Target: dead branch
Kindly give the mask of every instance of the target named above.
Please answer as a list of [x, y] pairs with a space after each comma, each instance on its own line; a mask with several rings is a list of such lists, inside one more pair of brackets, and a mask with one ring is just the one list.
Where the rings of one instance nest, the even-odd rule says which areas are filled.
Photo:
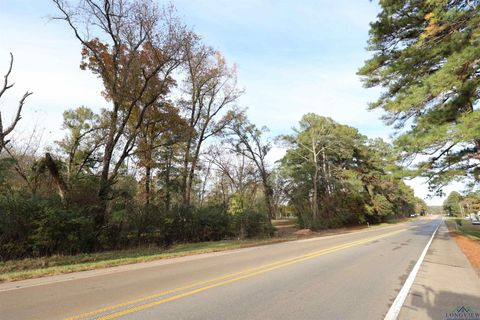
[[[27, 91], [20, 100], [17, 109], [16, 114], [11, 124], [5, 129], [4, 126], [1, 111], [0, 114], [0, 153], [7, 143], [6, 138], [15, 128], [21, 118], [21, 114], [25, 101], [32, 93], [32, 92]], [[14, 58], [12, 53], [10, 53], [10, 61], [9, 65], [8, 70], [4, 76], [4, 81], [3, 85], [0, 90], [0, 99], [5, 92], [13, 87], [14, 83], [9, 84], [9, 77], [12, 71], [13, 67]]]

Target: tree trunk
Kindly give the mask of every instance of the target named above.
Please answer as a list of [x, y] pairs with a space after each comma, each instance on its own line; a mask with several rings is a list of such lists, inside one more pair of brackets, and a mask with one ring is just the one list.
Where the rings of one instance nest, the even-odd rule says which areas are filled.
[[182, 198], [184, 206], [187, 202], [187, 198], [188, 198], [187, 194], [188, 186], [189, 167], [190, 159], [190, 155], [191, 141], [187, 141], [187, 146], [185, 151], [185, 155], [184, 159], [182, 177]]
[[313, 218], [314, 220], [318, 218], [318, 210], [319, 212], [318, 205], [318, 178], [319, 174], [318, 161], [318, 153], [317, 153], [314, 139], [312, 136], [312, 151], [315, 169], [313, 181], [313, 199], [312, 210]]
[[325, 152], [325, 148], [322, 148], [322, 168], [324, 177], [325, 185], [326, 190], [328, 195], [331, 195], [330, 185], [329, 184], [329, 179], [327, 169], [327, 160]]
[[316, 165], [315, 170], [313, 182], [313, 206], [312, 204], [313, 211], [313, 215], [314, 219], [317, 219], [318, 217], [318, 168]]
[[170, 180], [170, 173], [173, 154], [173, 148], [169, 147], [168, 146], [167, 153], [166, 165], [165, 178], [165, 208], [167, 212], [170, 211], [171, 207], [171, 196], [170, 187], [171, 189]]
[[198, 155], [195, 155], [192, 160], [189, 170], [185, 192], [184, 201], [184, 205], [189, 206], [190, 206], [191, 202], [191, 193], [193, 186], [193, 182], [195, 174], [198, 157]]
[[45, 164], [51, 175], [58, 190], [58, 194], [60, 197], [63, 204], [66, 204], [66, 200], [67, 186], [65, 182], [61, 176], [58, 170], [58, 168], [56, 164], [49, 153], [45, 153]]
[[105, 146], [104, 151], [102, 162], [102, 168], [100, 177], [98, 193], [100, 204], [97, 210], [94, 220], [95, 226], [98, 231], [105, 223], [105, 219], [107, 208], [107, 203], [111, 185], [109, 180], [110, 166], [114, 150], [115, 145], [114, 140], [115, 134], [117, 127], [117, 111], [119, 107], [114, 103], [114, 110], [110, 118], [110, 124], [107, 142]]
[[273, 190], [268, 181], [268, 177], [265, 171], [262, 174], [262, 178], [264, 193], [265, 201], [267, 208], [268, 219], [270, 224], [275, 215], [275, 211], [273, 205]]
[[145, 168], [145, 204], [148, 205], [150, 204], [151, 190], [151, 167], [150, 165], [146, 165]]
[[202, 187], [201, 192], [199, 197], [200, 199], [200, 207], [203, 207], [204, 195], [205, 197], [207, 181], [209, 177], [212, 164], [212, 162], [210, 162], [207, 168], [207, 170], [205, 176], [205, 177], [202, 183]]
[[[194, 155], [190, 159], [190, 166], [186, 182], [184, 193], [184, 205], [190, 206], [191, 202], [191, 193], [193, 186], [193, 182], [198, 161], [202, 144], [204, 140], [205, 134], [205, 130], [209, 122], [207, 121], [199, 136]], [[190, 150], [190, 148], [187, 149]], [[187, 165], [188, 168], [188, 162]]]

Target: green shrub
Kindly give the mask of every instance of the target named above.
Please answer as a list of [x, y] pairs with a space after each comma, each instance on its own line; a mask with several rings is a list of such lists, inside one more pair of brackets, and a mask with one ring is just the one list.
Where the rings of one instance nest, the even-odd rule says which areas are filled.
[[194, 218], [195, 218], [194, 223], [196, 227], [195, 233], [196, 235], [197, 241], [215, 241], [224, 239], [230, 236], [229, 231], [229, 226], [231, 223], [231, 216], [227, 214], [227, 213], [221, 205], [213, 205], [206, 207], [197, 209]]
[[7, 193], [0, 196], [0, 258], [5, 259], [27, 256], [32, 254], [32, 247], [30, 237], [34, 229], [34, 223], [40, 211], [39, 203], [36, 198], [29, 197], [23, 193]]
[[39, 256], [51, 255], [56, 253], [69, 255], [91, 251], [93, 244], [93, 223], [88, 217], [84, 217], [80, 214], [72, 210], [68, 210], [54, 206], [41, 206], [39, 214], [33, 223], [34, 227], [30, 236], [32, 255]]
[[[134, 246], [142, 246], [154, 244], [160, 246], [168, 246], [174, 243], [208, 241], [214, 241], [236, 237], [246, 238], [251, 237], [260, 237], [273, 234], [273, 229], [269, 222], [265, 213], [250, 209], [240, 210], [232, 216], [222, 205], [211, 205], [200, 208], [179, 206], [167, 212], [158, 205], [152, 204], [140, 206], [133, 199], [126, 197], [121, 201], [110, 202], [105, 224], [100, 228], [95, 227], [95, 216], [101, 206], [99, 200], [92, 195], [91, 205], [85, 204], [86, 199], [79, 196], [72, 198], [66, 207], [58, 197], [47, 198], [19, 192], [5, 192], [0, 195], [0, 259], [14, 259], [35, 256], [48, 256], [56, 254], [68, 255], [98, 251], [122, 249]], [[77, 183], [76, 188], [81, 190], [81, 185]]]
[[236, 236], [242, 238], [249, 237], [257, 237], [269, 235], [273, 234], [273, 228], [268, 221], [267, 216], [263, 213], [247, 210], [234, 216], [233, 217], [233, 222], [232, 226], [234, 231], [233, 232]]

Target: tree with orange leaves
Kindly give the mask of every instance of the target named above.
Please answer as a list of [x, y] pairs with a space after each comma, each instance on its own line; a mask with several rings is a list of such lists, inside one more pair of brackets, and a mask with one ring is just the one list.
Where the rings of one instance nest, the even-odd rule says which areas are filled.
[[143, 129], [146, 117], [154, 106], [161, 104], [174, 82], [171, 76], [173, 72], [183, 61], [182, 49], [188, 33], [175, 17], [172, 8], [160, 8], [151, 1], [146, 0], [138, 1], [84, 0], [73, 6], [69, 2], [61, 0], [53, 0], [61, 16], [53, 18], [64, 20], [82, 46], [82, 57], [81, 68], [90, 71], [101, 79], [104, 87], [102, 92], [110, 106], [104, 113], [106, 126], [105, 131], [105, 142], [103, 147], [98, 192], [98, 197], [104, 201], [94, 220], [97, 227], [104, 225], [107, 206], [106, 202], [119, 171], [127, 157], [131, 156], [135, 148], [136, 142]]

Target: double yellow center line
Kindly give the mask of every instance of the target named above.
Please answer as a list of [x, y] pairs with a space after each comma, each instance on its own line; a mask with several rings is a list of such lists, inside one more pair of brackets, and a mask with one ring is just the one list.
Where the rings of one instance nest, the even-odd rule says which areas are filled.
[[[359, 245], [367, 243], [397, 234], [408, 229], [402, 229], [391, 232], [355, 241], [350, 242], [287, 259], [281, 260], [271, 263], [262, 265], [258, 267], [247, 269], [208, 280], [195, 283], [153, 295], [111, 306], [78, 315], [64, 319], [65, 320], [77, 320], [95, 316], [100, 314], [130, 306], [124, 310], [109, 314], [104, 316], [100, 316], [95, 319], [100, 320], [106, 320], [113, 319], [149, 308], [171, 301], [175, 300], [234, 282], [261, 274], [317, 257]], [[182, 291], [189, 289], [194, 289], [189, 291], [158, 300], [136, 306], [131, 306], [144, 302]], [[195, 289], [192, 288], [199, 287]]]

